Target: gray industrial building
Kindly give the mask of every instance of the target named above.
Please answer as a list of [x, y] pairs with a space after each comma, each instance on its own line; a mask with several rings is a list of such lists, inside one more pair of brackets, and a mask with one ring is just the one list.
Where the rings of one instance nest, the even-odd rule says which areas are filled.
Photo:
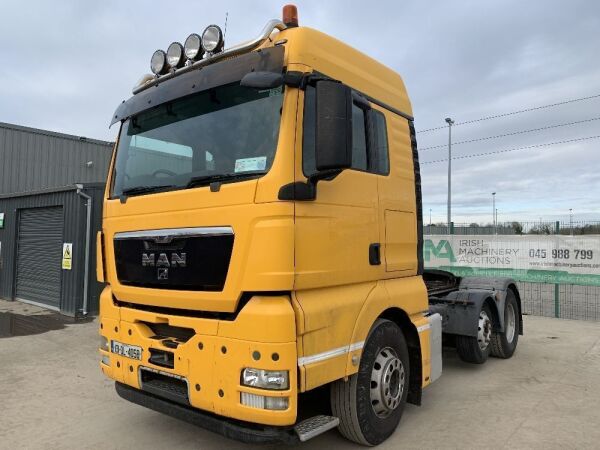
[[3, 123], [0, 123], [0, 298], [27, 302], [46, 307], [74, 317], [97, 313], [99, 296], [102, 286], [96, 281], [95, 262], [95, 237], [101, 226], [103, 192], [113, 144], [108, 142]]

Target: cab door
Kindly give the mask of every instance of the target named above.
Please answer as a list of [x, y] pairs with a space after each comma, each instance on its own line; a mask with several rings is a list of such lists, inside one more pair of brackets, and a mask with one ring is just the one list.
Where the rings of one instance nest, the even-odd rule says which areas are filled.
[[[358, 283], [377, 280], [382, 270], [379, 255], [380, 244], [378, 202], [378, 174], [372, 173], [369, 152], [368, 112], [370, 107], [367, 102], [352, 105], [352, 167], [343, 171], [332, 179], [318, 181], [315, 200], [295, 202], [295, 289], [300, 290]], [[302, 131], [297, 142], [297, 180], [302, 181], [315, 172], [315, 88], [309, 85], [304, 92]]]
[[418, 238], [415, 181], [415, 169], [411, 145], [409, 126], [406, 119], [387, 111], [381, 110], [374, 115], [375, 126], [381, 153], [388, 153], [391, 161], [389, 175], [378, 178], [380, 230], [387, 278], [411, 276], [416, 274], [418, 261], [417, 254], [417, 246]]

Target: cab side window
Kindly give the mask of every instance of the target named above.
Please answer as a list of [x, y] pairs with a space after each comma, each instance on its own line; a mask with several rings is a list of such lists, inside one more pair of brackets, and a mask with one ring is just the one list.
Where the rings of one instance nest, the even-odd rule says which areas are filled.
[[365, 111], [356, 105], [352, 105], [352, 125], [352, 164], [351, 168], [364, 171], [367, 171], [368, 165], [367, 143], [366, 120]]
[[[383, 175], [389, 174], [389, 161], [387, 135], [385, 117], [381, 112], [372, 109], [366, 110], [354, 104], [352, 108], [352, 120], [353, 124], [352, 133], [353, 148], [351, 169]], [[315, 99], [316, 89], [310, 85], [306, 87], [305, 96], [303, 130], [303, 171], [306, 177], [316, 173], [315, 152], [316, 106]]]
[[389, 175], [389, 154], [387, 130], [386, 120], [384, 114], [376, 110], [371, 110], [369, 113], [369, 117], [371, 124], [372, 133], [371, 146], [371, 155], [372, 153], [370, 171], [378, 174], [385, 175]]

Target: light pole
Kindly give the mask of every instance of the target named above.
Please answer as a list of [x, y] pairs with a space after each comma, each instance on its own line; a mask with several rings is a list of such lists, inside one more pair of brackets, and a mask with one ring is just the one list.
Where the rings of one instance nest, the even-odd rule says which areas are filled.
[[430, 207], [429, 212], [429, 220], [430, 218], [429, 225], [431, 229], [432, 223], [432, 210]]
[[495, 198], [496, 192], [492, 192], [493, 203], [493, 207], [492, 211], [493, 215], [493, 229], [495, 235], [496, 233], [496, 213], [495, 202]]
[[569, 209], [570, 213], [570, 235], [573, 236], [573, 209], [571, 208]]
[[448, 189], [447, 212], [447, 220], [448, 232], [450, 235], [451, 223], [451, 160], [452, 162], [451, 145], [452, 141], [451, 134], [451, 128], [454, 122], [451, 118], [446, 118], [445, 120], [448, 125], [449, 132], [448, 139]]

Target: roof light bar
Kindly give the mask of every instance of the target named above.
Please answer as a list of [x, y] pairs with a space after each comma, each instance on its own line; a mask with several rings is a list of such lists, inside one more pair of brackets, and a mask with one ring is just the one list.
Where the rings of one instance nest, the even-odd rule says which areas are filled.
[[[257, 37], [251, 40], [236, 45], [223, 51], [223, 43], [211, 48], [215, 49], [210, 54], [203, 58], [197, 53], [195, 61], [178, 69], [178, 70], [169, 72], [167, 62], [167, 56], [165, 52], [161, 50], [157, 50], [152, 56], [151, 65], [152, 72], [156, 75], [162, 75], [159, 77], [142, 77], [141, 83], [135, 86], [132, 91], [134, 95], [173, 77], [206, 65], [214, 63], [228, 57], [232, 57], [255, 50], [266, 41], [275, 30], [284, 31], [287, 27], [281, 20], [271, 19], [265, 26]], [[220, 27], [214, 26], [220, 31]], [[222, 31], [220, 35], [222, 38]]]

